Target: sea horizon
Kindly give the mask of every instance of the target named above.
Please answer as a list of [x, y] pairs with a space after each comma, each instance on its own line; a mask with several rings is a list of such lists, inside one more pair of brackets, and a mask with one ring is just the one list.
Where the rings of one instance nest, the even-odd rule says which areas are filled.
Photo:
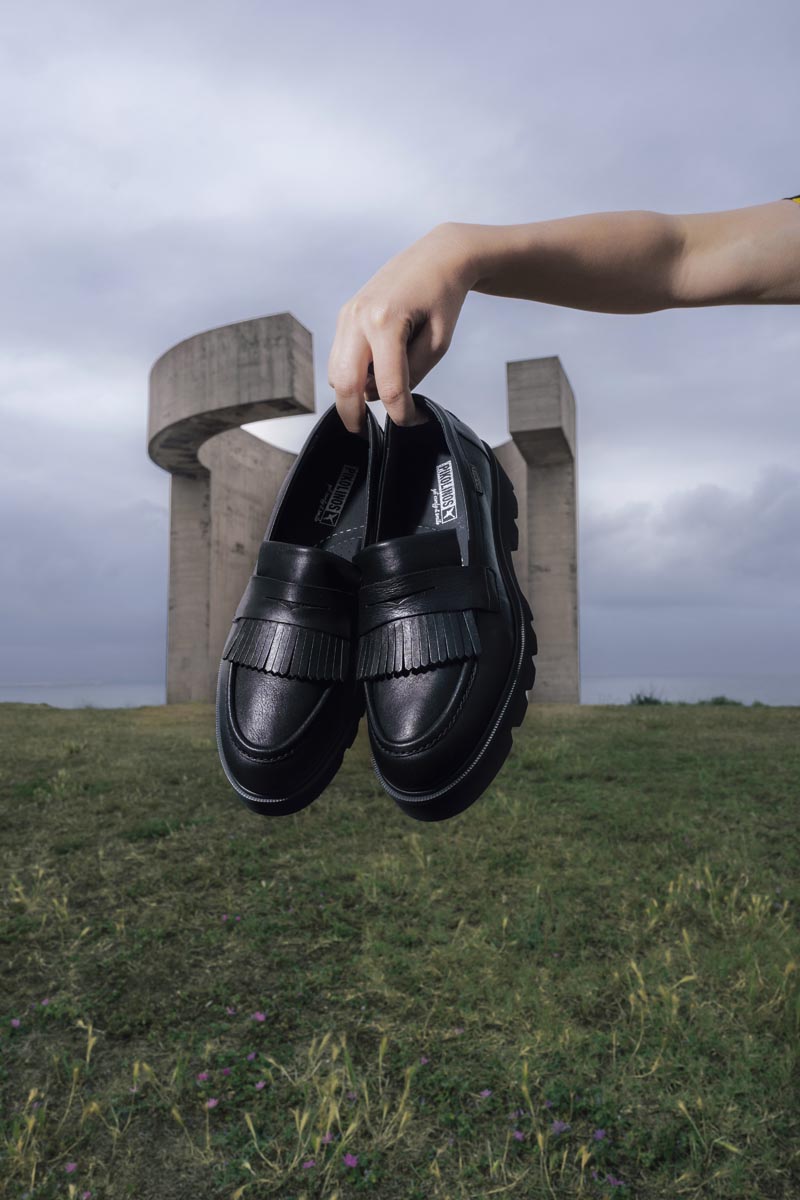
[[[581, 705], [627, 705], [637, 693], [664, 701], [695, 703], [721, 696], [749, 705], [755, 702], [770, 706], [800, 706], [800, 673], [785, 675], [756, 674], [694, 675], [633, 674], [581, 675]], [[92, 680], [73, 683], [40, 681], [32, 682], [0, 683], [0, 703], [31, 703], [66, 708], [94, 707], [99, 708], [157, 706], [166, 705], [166, 682], [121, 682]]]

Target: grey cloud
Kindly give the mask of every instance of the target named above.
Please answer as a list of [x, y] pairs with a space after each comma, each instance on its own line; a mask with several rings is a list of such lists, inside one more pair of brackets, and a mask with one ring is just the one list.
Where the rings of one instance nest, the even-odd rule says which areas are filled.
[[582, 526], [582, 569], [584, 584], [595, 605], [638, 604], [706, 604], [712, 607], [737, 606], [766, 600], [775, 604], [797, 605], [800, 598], [800, 540], [797, 533], [800, 508], [800, 471], [783, 468], [765, 468], [750, 492], [734, 492], [715, 484], [705, 484], [667, 497], [659, 507], [651, 503], [633, 503], [607, 515], [587, 515]]
[[[141, 455], [141, 446], [105, 432], [67, 441], [63, 448], [44, 444], [33, 472], [22, 468], [14, 478], [0, 480], [3, 555], [0, 559], [0, 593], [3, 598], [0, 631], [0, 682], [150, 682], [165, 678], [168, 540], [168, 506], [166, 480], [148, 460], [135, 465], [135, 452]], [[121, 465], [125, 471], [122, 487], [114, 469]]]
[[587, 516], [581, 530], [582, 669], [589, 674], [638, 673], [644, 669], [663, 674], [794, 673], [800, 660], [800, 540], [797, 535], [797, 515], [800, 510], [800, 471], [766, 467], [750, 491], [736, 492], [710, 483], [668, 496], [661, 505], [634, 502], [612, 512]]

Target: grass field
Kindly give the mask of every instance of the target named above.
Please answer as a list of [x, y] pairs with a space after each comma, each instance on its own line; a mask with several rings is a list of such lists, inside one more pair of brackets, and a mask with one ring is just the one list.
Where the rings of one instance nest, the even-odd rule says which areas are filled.
[[364, 727], [333, 785], [309, 809], [269, 820], [248, 812], [227, 783], [218, 762], [211, 705], [95, 710], [4, 703], [0, 708], [3, 859], [0, 1187], [7, 1196], [200, 1200], [210, 1197], [340, 1198], [623, 1197], [799, 1198], [800, 1192], [799, 988], [800, 708], [708, 706], [534, 707], [517, 735], [514, 752], [490, 791], [452, 821], [422, 825], [401, 814], [372, 775]]

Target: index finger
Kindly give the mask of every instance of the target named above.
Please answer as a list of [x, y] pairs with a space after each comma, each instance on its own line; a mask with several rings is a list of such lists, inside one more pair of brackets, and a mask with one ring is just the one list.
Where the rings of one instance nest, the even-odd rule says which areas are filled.
[[366, 399], [365, 394], [368, 366], [372, 358], [372, 352], [364, 335], [357, 328], [337, 333], [329, 358], [328, 369], [328, 382], [335, 392], [337, 410], [345, 426], [352, 432], [363, 433], [366, 427]]

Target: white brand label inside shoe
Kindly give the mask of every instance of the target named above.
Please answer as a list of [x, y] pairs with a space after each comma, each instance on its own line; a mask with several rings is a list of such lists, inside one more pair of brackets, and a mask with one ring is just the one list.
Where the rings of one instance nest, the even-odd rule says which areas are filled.
[[315, 518], [315, 522], [324, 525], [333, 526], [337, 524], [354, 483], [358, 475], [358, 466], [346, 464], [341, 469], [335, 484], [328, 486], [321, 500]]
[[448, 460], [437, 466], [437, 475], [438, 489], [432, 489], [434, 498], [433, 503], [436, 523], [437, 525], [457, 520], [457, 510], [452, 461]]

